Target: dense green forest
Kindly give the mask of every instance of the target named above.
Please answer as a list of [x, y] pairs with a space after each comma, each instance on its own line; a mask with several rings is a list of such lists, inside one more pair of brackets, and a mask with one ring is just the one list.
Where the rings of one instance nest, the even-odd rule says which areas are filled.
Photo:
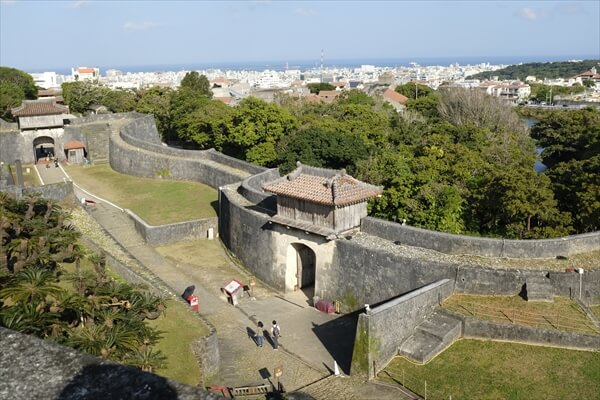
[[[107, 274], [104, 257], [87, 252], [78, 242], [80, 234], [68, 223], [68, 213], [51, 201], [35, 197], [24, 200], [16, 200], [0, 192], [0, 326], [54, 341], [97, 356], [151, 371], [163, 365], [165, 358], [160, 351], [154, 351], [153, 346], [160, 338], [160, 333], [144, 321], [157, 318], [165, 309], [164, 301], [139, 287], [115, 281]], [[82, 266], [84, 259], [93, 266], [86, 268]], [[67, 264], [75, 265], [72, 270], [65, 269]]]
[[561, 62], [529, 63], [517, 65], [512, 65], [505, 68], [493, 71], [483, 72], [469, 76], [468, 79], [474, 79], [485, 80], [489, 79], [493, 76], [497, 76], [501, 80], [524, 80], [528, 76], [534, 76], [538, 79], [546, 79], [569, 78], [589, 70], [593, 67], [599, 67], [600, 60], [584, 60], [580, 62], [559, 61]]
[[[397, 91], [409, 97], [406, 111], [397, 113], [378, 96], [370, 96], [358, 90], [346, 91], [331, 103], [313, 103], [280, 94], [272, 104], [249, 96], [233, 108], [213, 99], [206, 77], [191, 72], [177, 90], [156, 87], [139, 91], [113, 91], [84, 82], [64, 84], [64, 97], [72, 109], [86, 110], [81, 104], [104, 104], [113, 111], [136, 111], [153, 114], [164, 141], [198, 149], [214, 148], [226, 154], [266, 167], [279, 167], [283, 174], [293, 169], [297, 160], [314, 166], [346, 170], [359, 179], [384, 187], [384, 195], [368, 203], [370, 215], [394, 221], [406, 220], [409, 225], [447, 232], [505, 238], [546, 238], [599, 230], [599, 170], [598, 166], [600, 114], [597, 110], [557, 111], [537, 116], [539, 122], [531, 136], [523, 120], [514, 107], [481, 92], [455, 88], [435, 91], [427, 87], [410, 83], [396, 87]], [[545, 173], [535, 173], [534, 164], [539, 157], [535, 145], [546, 148], [541, 156], [549, 168]]]
[[32, 76], [22, 71], [12, 68], [0, 66], [0, 118], [9, 121], [13, 121], [11, 109], [20, 106], [23, 99], [35, 99], [37, 96], [37, 90]]

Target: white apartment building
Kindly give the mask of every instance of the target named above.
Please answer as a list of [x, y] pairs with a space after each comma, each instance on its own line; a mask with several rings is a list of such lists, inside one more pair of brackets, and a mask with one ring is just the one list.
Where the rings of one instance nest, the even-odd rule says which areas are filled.
[[72, 67], [72, 71], [71, 75], [73, 80], [78, 81], [82, 81], [86, 80], [91, 81], [98, 81], [100, 77], [100, 72], [99, 68], [81, 67], [73, 68]]
[[43, 72], [41, 73], [32, 73], [30, 74], [33, 78], [35, 85], [44, 89], [56, 88], [60, 87], [63, 81], [61, 76], [54, 72]]

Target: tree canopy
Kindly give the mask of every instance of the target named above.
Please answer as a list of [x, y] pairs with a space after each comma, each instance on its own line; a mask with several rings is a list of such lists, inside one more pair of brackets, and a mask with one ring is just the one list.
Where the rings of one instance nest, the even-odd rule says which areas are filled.
[[212, 92], [210, 88], [210, 84], [208, 80], [205, 75], [200, 75], [197, 71], [193, 71], [187, 73], [182, 80], [180, 86], [180, 91], [196, 96], [201, 96], [212, 97]]
[[553, 189], [558, 201], [558, 206], [560, 210], [572, 216], [574, 228], [578, 232], [588, 232], [600, 229], [600, 111], [591, 108], [580, 110], [560, 110], [538, 115], [539, 120], [531, 131], [532, 137], [536, 139], [543, 150], [541, 154], [543, 163], [549, 168], [544, 172], [551, 180]]
[[584, 72], [592, 68], [597, 66], [600, 60], [569, 61], [549, 62], [543, 63], [538, 62], [532, 63], [526, 63], [518, 65], [511, 65], [507, 67], [493, 71], [488, 71], [469, 76], [467, 79], [481, 79], [479, 80], [489, 79], [493, 76], [497, 76], [501, 80], [514, 80], [518, 79], [523, 80], [528, 76], [534, 76], [538, 79], [545, 79], [568, 78]]
[[324, 90], [327, 91], [331, 90], [335, 90], [335, 86], [332, 85], [328, 83], [322, 82], [320, 83], [311, 83], [307, 84], [307, 87], [311, 93], [315, 94], [319, 94], [319, 92]]
[[0, 118], [11, 121], [14, 120], [10, 109], [20, 106], [24, 99], [37, 99], [37, 88], [31, 75], [23, 71], [14, 68], [4, 67], [0, 66]]
[[[232, 107], [211, 98], [206, 77], [190, 72], [177, 90], [154, 88], [133, 92], [106, 93], [106, 88], [90, 86], [83, 82], [66, 85], [65, 99], [79, 98], [73, 103], [78, 111], [94, 102], [109, 104], [111, 109], [129, 109], [134, 104], [137, 111], [154, 114], [163, 139], [200, 149], [214, 148], [228, 155], [268, 167], [280, 167], [283, 173], [293, 169], [297, 161], [325, 168], [344, 168], [360, 179], [385, 187], [383, 195], [369, 202], [369, 214], [391, 220], [404, 220], [411, 225], [447, 232], [513, 238], [545, 238], [598, 229], [599, 204], [598, 187], [598, 112], [590, 110], [535, 114], [540, 121], [530, 135], [525, 123], [512, 107], [499, 99], [478, 91], [448, 88], [437, 90], [412, 82], [396, 87], [397, 91], [408, 97], [407, 109], [400, 114], [385, 105], [381, 98], [356, 90], [345, 91], [333, 102], [308, 102], [289, 96], [278, 96], [278, 103], [269, 103], [251, 96]], [[536, 145], [545, 148], [540, 157], [549, 168], [544, 174], [535, 173]]]

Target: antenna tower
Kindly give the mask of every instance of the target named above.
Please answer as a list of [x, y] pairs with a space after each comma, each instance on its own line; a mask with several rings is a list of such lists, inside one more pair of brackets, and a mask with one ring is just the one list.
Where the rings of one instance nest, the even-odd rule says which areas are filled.
[[321, 49], [321, 55], [320, 62], [321, 60], [320, 67], [320, 81], [322, 84], [323, 80], [323, 71], [324, 55], [324, 51], [325, 50]]

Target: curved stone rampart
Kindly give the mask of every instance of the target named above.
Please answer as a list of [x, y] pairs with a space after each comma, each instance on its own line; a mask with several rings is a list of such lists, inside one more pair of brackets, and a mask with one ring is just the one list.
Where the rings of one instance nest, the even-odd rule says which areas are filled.
[[254, 203], [258, 206], [270, 211], [276, 211], [277, 205], [276, 195], [264, 192], [262, 188], [262, 184], [280, 178], [279, 170], [276, 168], [263, 171], [263, 172], [249, 177], [242, 181], [239, 191], [246, 199]]
[[170, 179], [195, 181], [217, 188], [223, 185], [241, 181], [256, 172], [261, 172], [265, 169], [218, 153], [213, 150], [198, 151], [172, 148], [162, 144], [152, 116], [145, 115], [132, 121], [121, 128], [119, 133], [112, 132], [109, 143], [109, 152], [111, 168], [119, 172], [131, 175], [145, 177], [161, 177]]
[[491, 257], [526, 258], [552, 258], [600, 250], [600, 232], [596, 232], [552, 239], [534, 240], [520, 240], [498, 239], [465, 236], [433, 231], [404, 225], [375, 218], [368, 217], [361, 220], [361, 231], [388, 240], [412, 246], [427, 248], [448, 254], [467, 254]]
[[[193, 157], [186, 157], [190, 150], [170, 149], [164, 146], [146, 143], [139, 137], [134, 137], [130, 133], [137, 130], [145, 130], [151, 120], [144, 118], [135, 120], [121, 128], [121, 133], [112, 133], [109, 142], [109, 158], [111, 166], [115, 171], [135, 176], [154, 178], [159, 177], [178, 180], [185, 180], [194, 181], [209, 185], [214, 188], [245, 179], [250, 173], [246, 171], [232, 168], [218, 164], [195, 152]], [[150, 135], [147, 130], [142, 136]]]

